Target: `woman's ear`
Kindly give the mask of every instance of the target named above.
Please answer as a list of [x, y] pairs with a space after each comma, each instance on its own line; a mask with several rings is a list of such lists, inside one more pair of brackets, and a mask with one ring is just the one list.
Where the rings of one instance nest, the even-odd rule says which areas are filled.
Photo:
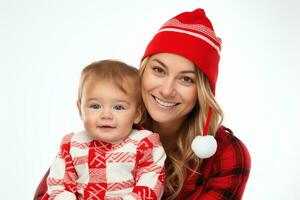
[[76, 102], [79, 113], [81, 120], [82, 118], [81, 105], [80, 101], [78, 99], [77, 102]]

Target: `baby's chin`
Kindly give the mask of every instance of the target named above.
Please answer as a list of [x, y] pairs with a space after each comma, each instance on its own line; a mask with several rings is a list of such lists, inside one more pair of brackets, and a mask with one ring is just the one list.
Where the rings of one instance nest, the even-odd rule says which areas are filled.
[[121, 138], [111, 137], [111, 135], [109, 133], [105, 132], [101, 132], [97, 131], [97, 133], [95, 133], [87, 132], [89, 136], [90, 138], [91, 136], [91, 139], [98, 141], [105, 142], [103, 143], [116, 144], [121, 143], [124, 139], [124, 137], [120, 139]]

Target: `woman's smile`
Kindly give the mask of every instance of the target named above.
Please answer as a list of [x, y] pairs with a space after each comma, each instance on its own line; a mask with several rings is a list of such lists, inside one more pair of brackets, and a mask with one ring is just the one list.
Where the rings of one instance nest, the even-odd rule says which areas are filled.
[[163, 100], [153, 95], [152, 95], [154, 99], [158, 105], [163, 107], [170, 108], [174, 107], [180, 104], [176, 102], [171, 102]]

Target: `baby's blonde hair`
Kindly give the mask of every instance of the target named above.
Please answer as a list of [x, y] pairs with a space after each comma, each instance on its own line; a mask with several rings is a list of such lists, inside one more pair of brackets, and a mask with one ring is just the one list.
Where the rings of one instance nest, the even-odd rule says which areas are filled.
[[[94, 62], [90, 64], [83, 69], [81, 73], [80, 81], [78, 91], [78, 102], [81, 103], [81, 100], [83, 89], [87, 81], [100, 81], [98, 80], [110, 81], [126, 94], [128, 93], [128, 84], [131, 84], [133, 86], [137, 101], [139, 106], [141, 103], [140, 83], [137, 69], [120, 61], [114, 60], [102, 60], [100, 61]], [[92, 84], [94, 83], [89, 83]]]

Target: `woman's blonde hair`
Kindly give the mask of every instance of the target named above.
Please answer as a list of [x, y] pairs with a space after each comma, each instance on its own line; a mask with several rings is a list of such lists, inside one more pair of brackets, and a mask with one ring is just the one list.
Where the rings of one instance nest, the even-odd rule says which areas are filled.
[[[193, 152], [191, 148], [191, 143], [195, 137], [203, 132], [204, 126], [209, 108], [211, 108], [211, 117], [209, 127], [209, 133], [214, 136], [220, 127], [223, 119], [223, 113], [212, 92], [208, 80], [204, 74], [195, 66], [197, 72], [196, 79], [196, 85], [198, 98], [198, 102], [193, 109], [188, 115], [187, 119], [180, 129], [179, 133], [176, 134], [177, 139], [175, 143], [171, 145], [162, 144], [166, 147], [167, 159], [165, 165], [167, 176], [165, 186], [165, 191], [166, 199], [170, 200], [176, 198], [180, 192], [182, 188], [187, 175], [187, 170], [189, 169], [196, 173], [202, 162]], [[152, 129], [152, 118], [145, 109], [143, 115], [144, 126], [147, 128]], [[144, 59], [139, 69], [139, 74], [141, 81], [147, 64], [151, 56]]]

